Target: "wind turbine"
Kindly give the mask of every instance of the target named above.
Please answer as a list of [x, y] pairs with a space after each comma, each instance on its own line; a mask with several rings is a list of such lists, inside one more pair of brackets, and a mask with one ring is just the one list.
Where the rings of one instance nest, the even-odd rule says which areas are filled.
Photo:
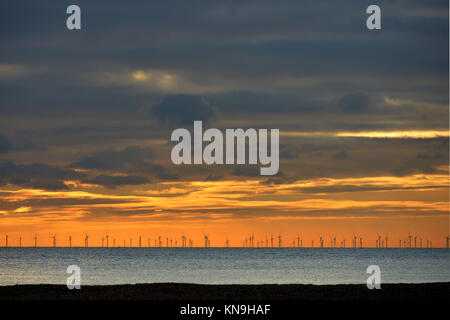
[[5, 238], [5, 247], [8, 247], [8, 236], [6, 233]]
[[85, 246], [87, 249], [88, 245], [88, 238], [89, 238], [88, 234], [85, 233]]
[[274, 241], [273, 234], [271, 234], [271, 245], [272, 249], [274, 246]]
[[19, 247], [22, 247], [22, 237], [19, 237]]
[[408, 232], [409, 246], [409, 248], [411, 248], [412, 238], [412, 234], [411, 236], [410, 232]]
[[35, 249], [37, 246], [37, 237], [35, 234], [34, 241]]
[[53, 235], [53, 247], [56, 247], [56, 235]]
[[362, 242], [363, 238], [361, 237], [359, 237], [360, 241], [360, 248], [363, 248], [363, 240]]
[[279, 243], [278, 241], [279, 245], [279, 248], [283, 247], [282, 246], [282, 241], [281, 232], [278, 237]]
[[69, 236], [69, 246], [71, 249], [72, 245], [72, 238], [70, 234]]

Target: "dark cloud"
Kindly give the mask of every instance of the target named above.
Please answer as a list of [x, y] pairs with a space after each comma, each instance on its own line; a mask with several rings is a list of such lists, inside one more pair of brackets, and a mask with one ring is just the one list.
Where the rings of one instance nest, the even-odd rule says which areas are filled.
[[70, 164], [70, 167], [91, 170], [108, 172], [116, 174], [124, 173], [131, 174], [127, 176], [113, 175], [101, 175], [85, 180], [85, 182], [103, 185], [107, 187], [112, 187], [122, 185], [136, 185], [150, 182], [150, 177], [154, 177], [161, 180], [178, 180], [178, 174], [170, 172], [161, 164], [153, 163], [154, 153], [150, 148], [142, 148], [131, 146], [120, 150], [107, 150], [99, 152], [83, 157], [79, 160]]
[[205, 122], [214, 116], [214, 110], [203, 97], [195, 95], [188, 95], [182, 94], [180, 95], [173, 95], [167, 96], [159, 103], [152, 108], [152, 114], [156, 117], [163, 123], [171, 125], [192, 125], [194, 120], [201, 120]]
[[154, 154], [152, 150], [147, 148], [147, 149], [131, 146], [121, 150], [109, 150], [101, 151], [91, 155], [83, 157], [78, 161], [72, 163], [69, 167], [75, 168], [101, 170], [115, 170], [129, 172], [139, 171], [139, 170], [152, 168], [152, 164], [148, 161], [152, 159]]
[[260, 168], [255, 165], [256, 166], [236, 166], [234, 170], [233, 169], [232, 174], [236, 176], [249, 177], [259, 177], [260, 175]]
[[96, 184], [110, 188], [115, 188], [120, 186], [135, 185], [139, 185], [148, 183], [151, 181], [146, 177], [137, 175], [121, 176], [103, 175], [99, 175], [92, 178], [86, 179], [81, 180], [86, 183]]
[[74, 180], [82, 178], [84, 175], [72, 170], [40, 163], [28, 164], [16, 164], [12, 162], [4, 162], [0, 164], [0, 185], [4, 185], [9, 184], [33, 188], [54, 190], [63, 189], [67, 189], [67, 187], [64, 183], [65, 180]]
[[2, 153], [6, 153], [12, 150], [12, 145], [9, 139], [6, 135], [0, 133], [0, 154]]
[[353, 93], [355, 94], [351, 94], [345, 95], [339, 100], [338, 105], [343, 111], [348, 112], [357, 113], [366, 111], [371, 105], [371, 101], [370, 97], [366, 94], [362, 93]]
[[340, 152], [339, 152], [333, 155], [333, 157], [334, 159], [343, 160], [350, 158], [349, 152], [348, 154], [346, 151], [342, 151]]

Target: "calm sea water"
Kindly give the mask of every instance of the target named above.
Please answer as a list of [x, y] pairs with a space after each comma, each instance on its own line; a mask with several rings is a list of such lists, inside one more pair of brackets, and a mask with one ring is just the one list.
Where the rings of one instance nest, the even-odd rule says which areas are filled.
[[365, 284], [368, 276], [365, 271], [369, 265], [378, 265], [381, 269], [382, 283], [416, 283], [449, 281], [450, 251], [446, 249], [337, 249], [292, 248], [274, 249], [260, 248], [256, 249], [234, 248], [65, 248], [0, 248], [0, 285], [27, 284], [65, 284], [68, 276], [66, 270], [69, 265], [78, 265], [81, 269], [81, 280], [83, 285], [126, 284], [164, 282], [173, 282], [215, 284], [252, 284], [275, 283], [328, 284]]

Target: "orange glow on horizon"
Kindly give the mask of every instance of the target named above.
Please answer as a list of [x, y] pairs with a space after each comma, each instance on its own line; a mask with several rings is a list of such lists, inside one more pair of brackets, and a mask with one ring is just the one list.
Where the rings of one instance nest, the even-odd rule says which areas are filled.
[[[345, 239], [350, 245], [353, 234], [364, 237], [364, 246], [374, 247], [377, 233], [390, 235], [393, 247], [410, 232], [425, 240], [431, 240], [434, 247], [443, 246], [449, 229], [448, 174], [441, 174], [421, 174], [399, 177], [322, 178], [274, 184], [266, 184], [258, 180], [168, 182], [146, 185], [126, 190], [107, 190], [97, 186], [68, 183], [69, 189], [60, 191], [47, 191], [36, 189], [3, 188], [0, 192], [8, 208], [0, 211], [0, 234], [9, 234], [11, 246], [15, 238], [22, 237], [24, 246], [33, 246], [36, 235], [40, 246], [52, 246], [52, 234], [58, 235], [58, 245], [65, 246], [70, 233], [73, 237], [73, 246], [83, 246], [85, 232], [90, 235], [90, 246], [101, 246], [101, 239], [107, 234], [121, 246], [131, 238], [136, 247], [139, 236], [145, 237], [145, 247], [149, 238], [154, 240], [159, 235], [180, 243], [182, 233], [192, 238], [195, 246], [201, 246], [204, 234], [210, 234], [212, 246], [224, 246], [227, 239], [231, 246], [242, 246], [245, 237], [254, 234], [256, 240], [265, 242], [266, 237], [281, 234], [285, 240], [283, 246], [291, 246], [297, 237], [301, 235], [305, 246], [310, 246], [313, 240], [317, 245], [319, 237]], [[5, 241], [4, 237], [0, 236], [0, 247]]]

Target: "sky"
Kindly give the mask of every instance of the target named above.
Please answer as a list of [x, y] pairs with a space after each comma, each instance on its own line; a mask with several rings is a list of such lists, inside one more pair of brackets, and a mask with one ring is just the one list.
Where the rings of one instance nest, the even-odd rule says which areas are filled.
[[[67, 245], [70, 234], [74, 245], [83, 245], [87, 233], [91, 245], [99, 245], [106, 233], [119, 244], [141, 236], [152, 243], [159, 236], [180, 242], [183, 234], [200, 246], [205, 233], [210, 236], [212, 246], [222, 246], [228, 239], [231, 246], [241, 246], [244, 239], [254, 233], [255, 242], [281, 234], [284, 247], [301, 237], [305, 246], [324, 238], [327, 245], [333, 237], [350, 245], [353, 235], [364, 238], [364, 246], [374, 246], [378, 235], [389, 236], [389, 245], [397, 245], [410, 234], [442, 247], [449, 232], [449, 104], [448, 59], [449, 54], [448, 1], [378, 1], [382, 17], [382, 30], [369, 31], [366, 27], [368, 1], [234, 1], [80, 1], [82, 30], [68, 31], [66, 25], [68, 1], [2, 1], [0, 5], [0, 247], [8, 233], [10, 245], [17, 245], [20, 236], [24, 245], [33, 245], [37, 235], [40, 245], [50, 245], [55, 234], [59, 246]], [[259, 165], [174, 165], [169, 155], [173, 146], [169, 136], [175, 128], [193, 129], [193, 120], [202, 120], [204, 128], [280, 128], [280, 170], [276, 176], [259, 176]]]

